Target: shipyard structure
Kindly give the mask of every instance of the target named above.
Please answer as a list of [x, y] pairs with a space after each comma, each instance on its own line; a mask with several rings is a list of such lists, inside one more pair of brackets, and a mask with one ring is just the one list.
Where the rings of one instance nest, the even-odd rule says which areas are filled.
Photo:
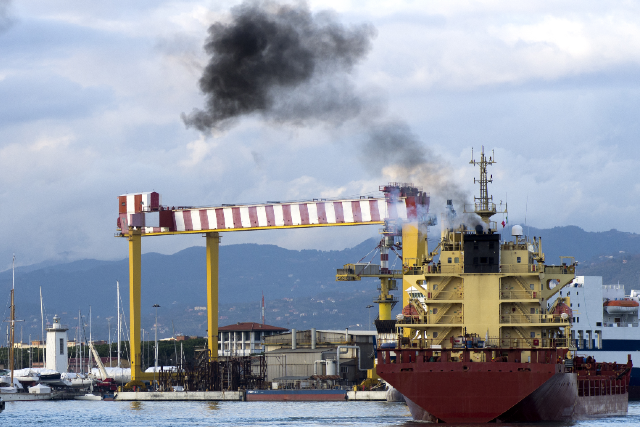
[[[227, 331], [226, 342], [218, 342], [218, 253], [221, 232], [292, 228], [381, 225], [380, 263], [348, 264], [336, 272], [339, 281], [361, 280], [365, 276], [379, 279], [379, 295], [374, 302], [379, 305], [374, 369], [366, 370], [371, 384], [381, 377], [403, 394], [415, 419], [454, 423], [565, 421], [591, 416], [627, 413], [631, 357], [616, 362], [597, 360], [577, 347], [570, 299], [559, 292], [575, 280], [574, 257], [563, 257], [554, 265], [546, 263], [541, 240], [523, 236], [522, 227], [513, 226], [510, 238], [501, 239], [497, 223], [491, 218], [498, 213], [508, 213], [506, 204], [498, 208], [487, 191], [492, 180], [486, 169], [496, 161], [482, 151], [479, 160], [470, 163], [479, 167], [479, 194], [461, 215], [456, 214], [452, 200], [441, 215], [441, 236], [435, 248], [428, 248], [427, 229], [436, 224], [436, 217], [429, 213], [430, 196], [420, 188], [408, 183], [391, 183], [380, 187], [383, 197], [363, 197], [345, 200], [316, 199], [306, 202], [269, 202], [257, 205], [222, 205], [213, 207], [163, 206], [158, 192], [127, 194], [118, 197], [117, 237], [126, 238], [129, 244], [130, 342], [132, 342], [131, 381], [126, 387], [140, 387], [155, 376], [140, 371], [141, 237], [201, 233], [206, 238], [208, 348], [197, 364], [185, 371], [161, 373], [159, 381], [169, 387], [180, 381], [188, 391], [265, 388], [266, 362], [260, 361], [256, 368], [251, 361], [240, 358], [224, 361], [217, 357], [232, 347], [229, 332], [234, 332], [234, 348], [238, 350], [237, 331]], [[403, 313], [393, 319], [390, 312], [401, 301]], [[397, 299], [391, 292], [401, 290], [402, 299]], [[292, 346], [298, 336], [292, 330]]]

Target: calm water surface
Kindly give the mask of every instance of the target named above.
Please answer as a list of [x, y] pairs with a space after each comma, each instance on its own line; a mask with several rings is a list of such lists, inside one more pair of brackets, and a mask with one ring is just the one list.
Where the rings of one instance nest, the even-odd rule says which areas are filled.
[[[275, 426], [391, 426], [418, 427], [426, 424], [413, 422], [406, 406], [402, 403], [372, 402], [98, 402], [76, 401], [54, 401], [50, 402], [7, 402], [5, 411], [0, 414], [0, 426], [26, 426], [30, 425], [73, 426]], [[628, 416], [604, 418], [567, 424], [536, 424], [544, 426], [640, 426], [640, 402], [630, 402]], [[524, 426], [534, 424], [518, 424]]]

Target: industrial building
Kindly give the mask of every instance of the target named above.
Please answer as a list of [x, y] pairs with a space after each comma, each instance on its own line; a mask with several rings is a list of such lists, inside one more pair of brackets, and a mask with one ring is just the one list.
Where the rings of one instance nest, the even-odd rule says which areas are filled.
[[218, 328], [218, 356], [248, 356], [264, 352], [264, 348], [265, 338], [275, 334], [279, 334], [290, 331], [288, 329], [254, 322], [238, 322], [238, 323]]
[[329, 381], [331, 385], [351, 385], [359, 382], [366, 378], [368, 369], [373, 369], [376, 331], [322, 330], [315, 330], [297, 331], [293, 328], [291, 332], [265, 337], [265, 354], [267, 369], [267, 382], [274, 383], [280, 388], [284, 385], [291, 387], [303, 387], [307, 384], [316, 384], [318, 380]]

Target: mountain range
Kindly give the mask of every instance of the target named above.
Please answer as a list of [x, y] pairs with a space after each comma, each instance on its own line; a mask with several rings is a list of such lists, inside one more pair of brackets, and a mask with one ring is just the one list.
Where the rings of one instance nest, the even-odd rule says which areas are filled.
[[[372, 239], [340, 251], [290, 250], [271, 245], [244, 244], [220, 246], [219, 326], [244, 321], [260, 321], [260, 301], [263, 293], [266, 301], [266, 323], [291, 328], [304, 329], [314, 327], [321, 329], [368, 329], [377, 314], [377, 306], [368, 308], [377, 294], [377, 282], [373, 279], [351, 282], [335, 282], [335, 271], [344, 264], [357, 262], [369, 254], [365, 261], [379, 262], [373, 251], [378, 243]], [[54, 314], [60, 315], [62, 323], [70, 327], [70, 340], [76, 334], [79, 309], [83, 318], [80, 326], [88, 335], [90, 306], [92, 331], [95, 338], [108, 339], [108, 317], [112, 338], [115, 333], [116, 301], [116, 280], [120, 282], [122, 310], [128, 314], [128, 262], [126, 258], [118, 261], [84, 260], [58, 264], [46, 263], [16, 268], [16, 315], [21, 321], [15, 335], [25, 341], [38, 339], [41, 330], [39, 293], [42, 288], [46, 320], [50, 323]], [[205, 247], [190, 247], [171, 255], [148, 253], [142, 256], [142, 326], [146, 332], [152, 329], [155, 322], [154, 304], [158, 304], [159, 337], [165, 337], [180, 333], [188, 335], [204, 335], [207, 327], [205, 306], [206, 288]], [[542, 237], [547, 264], [559, 263], [559, 255], [572, 255], [579, 261], [578, 274], [603, 276], [604, 283], [621, 283], [638, 288], [640, 273], [640, 235], [612, 230], [605, 232], [587, 232], [575, 226], [547, 229], [524, 227], [525, 235]], [[12, 279], [11, 270], [0, 273], [0, 295], [6, 296], [3, 318], [8, 318], [9, 294]], [[503, 239], [510, 239], [510, 226], [502, 230]]]

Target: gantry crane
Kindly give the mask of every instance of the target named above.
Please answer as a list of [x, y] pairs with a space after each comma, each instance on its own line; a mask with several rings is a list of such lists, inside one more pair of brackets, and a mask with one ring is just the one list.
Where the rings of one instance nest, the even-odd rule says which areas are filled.
[[[407, 246], [406, 253], [415, 253], [419, 251], [418, 246], [426, 248], [426, 236], [423, 241], [419, 241], [418, 229], [431, 226], [436, 224], [436, 217], [429, 214], [430, 196], [410, 183], [392, 183], [380, 187], [380, 191], [384, 193], [387, 200], [406, 199], [405, 205], [409, 207], [408, 215], [402, 218], [392, 215], [384, 219], [384, 226], [380, 231], [382, 237], [376, 249], [380, 252], [380, 264], [365, 263], [347, 264], [337, 270], [336, 281], [359, 281], [363, 277], [374, 277], [380, 280], [380, 295], [373, 301], [379, 305], [379, 311], [378, 320], [384, 321], [391, 320], [391, 311], [398, 301], [389, 292], [397, 289], [397, 280], [403, 281], [403, 268], [396, 270], [390, 269], [389, 262], [390, 253], [394, 253], [403, 265], [403, 245]], [[407, 258], [408, 263], [413, 261]]]
[[[338, 200], [315, 199], [301, 202], [270, 202], [254, 205], [226, 205], [210, 207], [170, 207], [162, 204], [160, 195], [155, 192], [125, 194], [118, 197], [119, 209], [116, 237], [126, 237], [129, 243], [129, 287], [131, 366], [132, 383], [143, 380], [149, 380], [153, 377], [141, 371], [140, 337], [141, 323], [141, 237], [181, 234], [203, 234], [206, 238], [208, 348], [212, 359], [217, 359], [218, 343], [218, 269], [220, 233], [224, 232], [336, 226], [351, 226], [384, 224], [383, 234], [394, 237], [402, 228], [402, 223], [415, 223], [428, 212], [429, 198], [424, 192], [410, 185], [392, 184], [381, 188], [385, 197], [366, 197]], [[380, 299], [387, 313], [389, 283], [387, 283], [386, 292]], [[392, 310], [388, 307], [389, 317]], [[388, 242], [394, 243], [392, 237]]]

